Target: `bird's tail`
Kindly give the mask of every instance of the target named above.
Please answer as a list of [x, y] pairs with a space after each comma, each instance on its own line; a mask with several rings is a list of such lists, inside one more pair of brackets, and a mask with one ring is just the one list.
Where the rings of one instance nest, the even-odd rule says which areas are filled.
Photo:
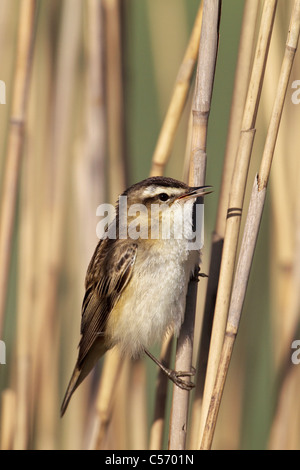
[[83, 377], [82, 371], [83, 373], [82, 369], [79, 368], [77, 364], [76, 364], [64, 397], [61, 408], [61, 417], [63, 416], [66, 410], [70, 400], [73, 394], [77, 388], [83, 380], [87, 374], [86, 373]]
[[63, 416], [66, 410], [70, 400], [73, 394], [77, 388], [91, 371], [100, 357], [105, 353], [107, 349], [102, 341], [98, 340], [100, 341], [96, 341], [81, 364], [77, 361], [75, 367], [65, 394], [61, 408], [61, 417]]

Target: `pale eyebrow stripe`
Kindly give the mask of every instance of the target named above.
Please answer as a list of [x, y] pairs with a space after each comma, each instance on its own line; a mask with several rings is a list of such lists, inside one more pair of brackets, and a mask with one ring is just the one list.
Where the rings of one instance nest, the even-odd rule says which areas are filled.
[[[145, 188], [143, 192], [143, 196], [145, 197], [150, 196], [150, 197], [154, 197], [164, 192], [168, 194], [170, 194], [169, 189], [170, 191], [170, 188], [162, 186], [150, 186], [149, 188]], [[182, 188], [172, 188], [172, 195], [178, 195], [182, 193]]]

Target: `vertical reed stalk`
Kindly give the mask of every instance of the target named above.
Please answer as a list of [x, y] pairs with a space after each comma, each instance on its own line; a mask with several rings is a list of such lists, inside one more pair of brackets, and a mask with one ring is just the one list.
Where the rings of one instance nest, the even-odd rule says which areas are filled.
[[83, 221], [81, 229], [81, 239], [85, 254], [82, 258], [82, 270], [86, 269], [96, 242], [95, 229], [95, 216], [97, 206], [106, 198], [106, 181], [105, 174], [106, 166], [105, 162], [106, 152], [106, 114], [104, 60], [104, 33], [103, 10], [100, 0], [88, 0], [85, 4], [86, 20], [86, 53], [87, 59], [84, 96], [85, 112], [85, 125], [83, 141], [77, 153], [76, 172], [78, 206], [79, 218]]
[[219, 279], [219, 285], [217, 293], [207, 371], [205, 383], [198, 444], [200, 447], [203, 432], [214, 386], [224, 338], [233, 279], [233, 275], [237, 249], [241, 218], [246, 184], [253, 143], [255, 134], [255, 125], [265, 69], [277, 3], [277, 0], [265, 0], [256, 50], [252, 71], [243, 117], [239, 143], [233, 175], [229, 203]]
[[[75, 308], [79, 315], [80, 305], [82, 300], [84, 283], [83, 281], [89, 261], [97, 243], [96, 229], [96, 209], [105, 199], [107, 194], [106, 175], [106, 154], [107, 150], [106, 125], [105, 79], [104, 66], [104, 27], [102, 2], [98, 0], [88, 0], [83, 4], [84, 28], [86, 65], [83, 83], [83, 105], [84, 109], [83, 118], [83, 134], [76, 148], [75, 168], [76, 172], [76, 187], [75, 196], [76, 210], [75, 214], [78, 235], [74, 241], [76, 245], [73, 250], [82, 256], [76, 256], [74, 263], [75, 270], [70, 267], [71, 272], [77, 271], [79, 288], [76, 292], [77, 296], [73, 295]], [[76, 429], [76, 424], [86, 411], [89, 391], [90, 377], [83, 388], [83, 393], [79, 392], [78, 398], [80, 405], [73, 408], [74, 412], [67, 417], [66, 429]], [[68, 364], [68, 374], [74, 365], [74, 347], [70, 341], [67, 345], [66, 364]], [[74, 312], [71, 306], [66, 321], [74, 328], [74, 339], [78, 333], [78, 324], [73, 321]], [[88, 433], [84, 432], [86, 441], [85, 446], [90, 445]], [[68, 434], [68, 439], [73, 443], [72, 432]], [[90, 419], [94, 419], [94, 414]]]
[[[298, 198], [294, 222], [295, 237], [294, 258], [292, 266], [290, 295], [284, 312], [289, 321], [289, 338], [285, 336], [278, 370], [278, 389], [275, 406], [274, 417], [271, 427], [268, 448], [272, 450], [281, 449], [299, 449], [299, 415], [298, 398], [299, 380], [298, 365], [292, 364], [291, 355], [296, 349], [291, 349], [292, 342], [299, 337], [299, 323], [300, 293], [299, 289], [300, 281], [300, 199]], [[296, 420], [296, 430], [294, 427]], [[299, 171], [298, 173], [298, 182], [299, 180]]]
[[172, 96], [157, 142], [152, 159], [152, 164], [150, 176], [162, 175], [172, 149], [176, 132], [184, 107], [190, 87], [191, 80], [197, 57], [199, 46], [202, 18], [203, 2], [201, 2], [198, 11], [188, 45], [181, 65], [177, 76]]
[[[125, 131], [124, 122], [122, 53], [123, 55], [122, 38], [121, 9], [121, 5], [119, 0], [104, 0], [102, 3], [103, 13], [102, 11], [103, 18], [104, 40], [105, 48], [103, 52], [103, 67], [105, 78], [107, 122], [107, 149], [109, 165], [109, 198], [114, 201], [118, 195], [124, 190], [127, 185], [127, 167], [125, 147]], [[117, 380], [120, 380], [121, 359], [119, 354], [107, 354], [104, 360], [104, 366], [99, 385], [97, 396], [97, 414], [95, 426], [96, 430], [92, 439], [91, 446], [96, 449], [103, 448], [103, 442], [111, 417], [113, 394], [112, 392], [116, 387]]]
[[35, 198], [34, 189], [34, 167], [33, 152], [29, 151], [23, 160], [23, 165], [21, 178], [20, 217], [19, 223], [20, 229], [19, 239], [18, 290], [17, 319], [16, 348], [17, 353], [16, 360], [17, 369], [16, 382], [16, 430], [14, 446], [18, 450], [27, 450], [30, 438], [30, 428], [31, 402], [30, 397], [32, 378], [32, 355], [31, 326], [34, 285], [34, 214], [34, 202]]
[[109, 178], [110, 200], [115, 201], [117, 197], [127, 186], [127, 170], [125, 148], [124, 111], [123, 94], [122, 46], [120, 0], [102, 0], [105, 29], [105, 43], [106, 47], [105, 54], [106, 57], [105, 62], [106, 80], [105, 80], [107, 99], [107, 142], [109, 158]]
[[[47, 163], [49, 173], [47, 181], [46, 232], [43, 240], [45, 253], [43, 279], [39, 301], [38, 338], [36, 355], [38, 359], [35, 380], [40, 381], [39, 398], [36, 408], [36, 417], [37, 435], [36, 446], [40, 449], [51, 449], [55, 447], [58, 417], [56, 412], [59, 407], [57, 393], [58, 343], [58, 288], [62, 262], [63, 246], [65, 230], [66, 204], [66, 197], [68, 188], [70, 161], [70, 153], [69, 146], [71, 133], [73, 93], [75, 88], [76, 68], [78, 53], [81, 11], [82, 6], [80, 0], [66, 0], [63, 4], [60, 28], [60, 32], [56, 75], [54, 80], [52, 125], [51, 129], [52, 133], [50, 145], [50, 157]], [[43, 332], [47, 331], [46, 338]], [[43, 350], [43, 354], [37, 353]]]
[[122, 364], [119, 351], [116, 347], [115, 349], [107, 352], [107, 356], [105, 359], [101, 375], [101, 380], [96, 401], [96, 409], [97, 413], [94, 436], [92, 436], [92, 444], [91, 448], [98, 450], [103, 449], [103, 443], [111, 417], [113, 401], [115, 397], [115, 391], [118, 378], [120, 378]]
[[135, 450], [147, 450], [147, 418], [146, 395], [146, 371], [144, 362], [141, 358], [134, 362], [130, 379], [129, 408], [129, 427], [130, 449]]
[[[1, 80], [5, 83], [0, 88], [0, 90], [5, 93], [0, 99], [1, 110], [0, 117], [0, 172], [1, 176], [0, 181], [0, 195], [2, 192], [2, 188], [5, 159], [5, 152], [7, 145], [7, 140], [9, 125], [9, 120], [11, 109], [11, 103], [12, 93], [9, 92], [10, 88], [9, 84], [13, 84], [14, 69], [16, 54], [16, 44], [14, 44], [14, 40], [17, 36], [17, 30], [19, 21], [19, 2], [12, 2], [8, 0], [2, 0], [0, 3], [0, 46], [1, 68]], [[2, 107], [3, 99], [6, 103], [6, 105]]]
[[222, 177], [215, 228], [212, 235], [211, 252], [211, 256], [203, 321], [201, 335], [201, 339], [198, 354], [197, 381], [193, 406], [191, 439], [190, 448], [196, 448], [197, 444], [199, 426], [204, 385], [213, 318], [214, 304], [218, 286], [219, 274], [223, 243], [225, 233], [227, 209], [233, 170], [238, 144], [249, 80], [254, 38], [259, 2], [259, 0], [246, 0], [244, 8], [238, 56], [234, 84], [231, 110]]
[[[208, 120], [211, 102], [219, 35], [219, 28], [221, 1], [216, 0], [212, 1], [205, 0], [203, 8], [203, 19], [201, 33], [195, 90], [192, 113], [193, 113], [193, 121], [191, 145], [191, 158], [189, 182], [190, 186], [204, 186], [206, 166], [206, 148]], [[185, 320], [182, 326], [177, 346], [175, 370], [191, 371], [192, 355], [197, 289], [197, 282], [194, 280], [189, 283]], [[189, 392], [174, 386], [169, 437], [169, 450], [180, 450], [185, 448], [189, 398]]]
[[2, 392], [1, 397], [1, 413], [0, 430], [1, 428], [0, 437], [0, 450], [13, 450], [14, 445], [14, 441], [16, 421], [15, 411], [16, 403], [16, 397], [15, 392], [11, 389], [7, 389]]
[[225, 336], [220, 362], [208, 413], [201, 448], [208, 450], [211, 446], [218, 412], [234, 344], [237, 333], [244, 301], [253, 258], [265, 201], [267, 187], [284, 103], [290, 75], [298, 43], [300, 30], [300, 0], [296, 0], [291, 19], [287, 41], [274, 104], [259, 172], [253, 186], [245, 228], [236, 271], [233, 287]]
[[[161, 369], [158, 372], [156, 389], [156, 393], [154, 414], [153, 423], [151, 429], [150, 435], [149, 450], [159, 450], [162, 448], [165, 419], [164, 420], [167, 396], [167, 391], [169, 379], [163, 372]], [[171, 352], [172, 347], [173, 339], [169, 334], [165, 339], [162, 346], [161, 350], [160, 359], [164, 364], [170, 364]]]
[[24, 132], [32, 61], [34, 41], [36, 0], [29, 0], [20, 4], [18, 40], [11, 114], [5, 171], [3, 185], [3, 191], [0, 224], [0, 257], [1, 261], [0, 266], [0, 337], [2, 336], [2, 332], [8, 280], [11, 252], [12, 238], [14, 226], [16, 203], [19, 177], [24, 137]]
[[[272, 170], [272, 177], [270, 181], [270, 197], [272, 212], [271, 233], [276, 235], [271, 238], [270, 266], [272, 298], [271, 311], [273, 326], [273, 340], [275, 348], [275, 368], [279, 365], [286, 354], [286, 341], [290, 341], [290, 325], [293, 323], [286, 313], [286, 309], [291, 293], [292, 268], [294, 257], [294, 223], [293, 212], [294, 208], [291, 188], [295, 186], [288, 174], [287, 155], [294, 168], [294, 173], [297, 174], [296, 159], [292, 149], [287, 148], [289, 141], [293, 141], [292, 136], [296, 134], [299, 121], [292, 113], [293, 103], [287, 100], [283, 113], [281, 128], [276, 145]], [[265, 80], [263, 106], [264, 115], [263, 120], [266, 127], [269, 121], [277, 86], [273, 76], [279, 76], [281, 65], [281, 57], [278, 52], [282, 46], [282, 24], [279, 20], [286, 6], [281, 3], [279, 11], [280, 15], [275, 25], [274, 33]], [[294, 66], [294, 73], [297, 73]]]
[[[203, 3], [201, 1], [196, 17], [185, 54], [179, 70], [170, 102], [157, 142], [152, 159], [152, 164], [150, 176], [162, 175], [166, 165], [173, 146], [177, 128], [183, 111], [191, 84], [192, 76], [198, 54], [201, 29], [203, 9]], [[159, 370], [157, 383], [154, 418], [151, 430], [149, 447], [153, 450], [161, 448], [163, 437], [165, 407], [167, 391], [168, 381], [165, 375]], [[160, 357], [164, 364], [169, 364], [172, 344], [172, 339], [168, 337], [163, 343]]]

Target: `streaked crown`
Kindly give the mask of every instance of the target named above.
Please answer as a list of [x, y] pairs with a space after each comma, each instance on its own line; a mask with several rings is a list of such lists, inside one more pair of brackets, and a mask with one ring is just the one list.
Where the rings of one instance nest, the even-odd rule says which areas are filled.
[[159, 203], [171, 204], [178, 197], [188, 193], [192, 189], [184, 183], [169, 177], [150, 177], [129, 187], [122, 195], [127, 196], [129, 204], [140, 203], [147, 206], [152, 204]]

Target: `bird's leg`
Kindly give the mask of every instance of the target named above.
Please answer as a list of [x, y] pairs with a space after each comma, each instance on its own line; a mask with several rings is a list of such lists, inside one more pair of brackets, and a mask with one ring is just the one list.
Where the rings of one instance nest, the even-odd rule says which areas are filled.
[[182, 389], [187, 390], [191, 390], [195, 385], [191, 382], [187, 382], [181, 379], [180, 377], [187, 377], [194, 376], [196, 371], [193, 367], [192, 370], [188, 372], [176, 371], [168, 368], [154, 356], [146, 349], [144, 349], [144, 351], [155, 363], [155, 364], [159, 366], [162, 371], [166, 374], [169, 379], [173, 381], [176, 385]]

